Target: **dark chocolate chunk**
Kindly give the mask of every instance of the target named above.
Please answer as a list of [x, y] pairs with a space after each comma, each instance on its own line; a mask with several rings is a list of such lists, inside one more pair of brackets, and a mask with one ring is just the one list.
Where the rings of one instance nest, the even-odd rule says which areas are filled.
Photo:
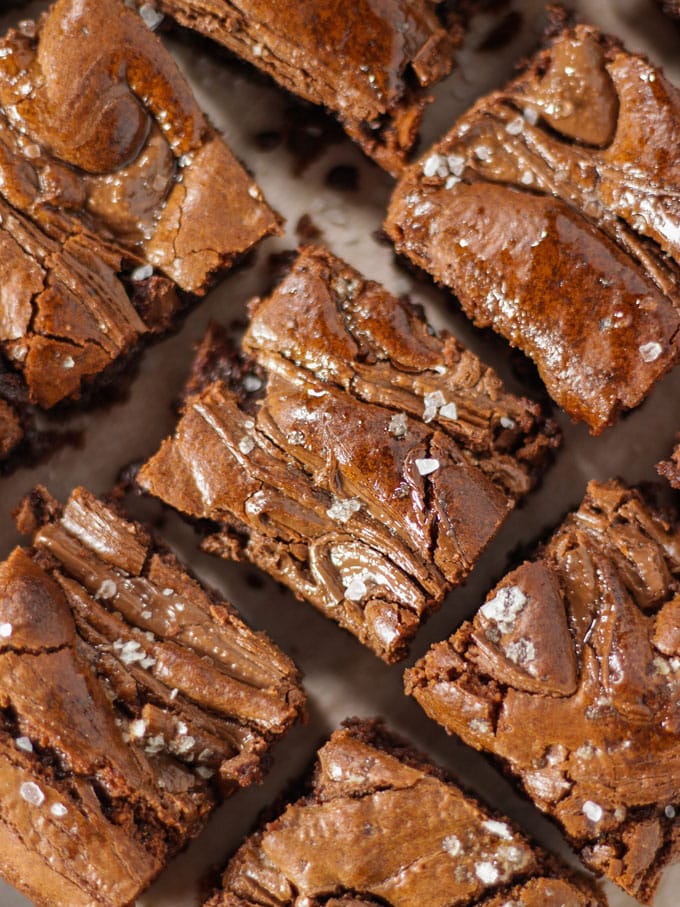
[[680, 350], [680, 210], [675, 200], [680, 189], [680, 171], [675, 150], [680, 140], [680, 92], [643, 56], [627, 52], [618, 42], [587, 25], [572, 25], [557, 12], [548, 44], [507, 87], [479, 100], [437, 145], [405, 173], [393, 196], [385, 227], [399, 251], [456, 293], [464, 310], [477, 326], [493, 328], [534, 360], [549, 392], [573, 419], [585, 421], [596, 434], [643, 400], [657, 381], [676, 364]]
[[262, 194], [200, 111], [174, 61], [140, 17], [118, 0], [58, 0], [37, 22], [25, 21], [0, 40], [0, 265], [6, 276], [0, 301], [0, 345], [10, 364], [22, 374], [33, 402], [46, 409], [81, 392], [81, 387], [134, 349], [146, 337], [165, 330], [176, 322], [181, 302], [175, 289], [194, 296], [204, 294], [214, 277], [265, 235], [278, 231], [278, 218], [262, 200]]
[[237, 3], [221, 0], [208, 4], [195, 0], [157, 0], [156, 7], [185, 26], [216, 40], [275, 79], [279, 84], [305, 100], [324, 106], [335, 113], [349, 135], [384, 168], [396, 175], [417, 138], [422, 112], [429, 100], [426, 89], [448, 74], [454, 66], [454, 52], [463, 37], [462, 18], [444, 2], [423, 0], [357, 0], [345, 5], [327, 0], [241, 0]]
[[499, 583], [471, 622], [465, 623], [448, 641], [437, 644], [406, 676], [406, 689], [436, 721], [471, 745], [497, 757], [539, 808], [557, 821], [586, 864], [596, 873], [605, 875], [643, 903], [651, 904], [664, 867], [680, 860], [680, 830], [675, 813], [680, 810], [680, 523], [668, 520], [636, 491], [616, 482], [592, 483], [580, 508], [569, 515], [535, 559], [522, 564]]
[[38, 905], [72, 907], [99, 904], [111, 907], [129, 906], [163, 868], [168, 859], [201, 830], [215, 804], [239, 787], [259, 780], [270, 744], [297, 718], [304, 701], [296, 668], [266, 637], [247, 628], [229, 605], [201, 587], [145, 530], [81, 488], [75, 491], [63, 509], [42, 489], [35, 490], [17, 512], [19, 528], [33, 532], [33, 547], [16, 549], [0, 567], [0, 873]]
[[140, 470], [138, 483], [191, 518], [211, 520], [216, 530], [203, 541], [203, 548], [226, 558], [244, 558], [254, 562], [346, 628], [388, 662], [401, 658], [421, 622], [441, 601], [446, 591], [462, 582], [517, 500], [530, 490], [560, 437], [535, 404], [506, 392], [496, 374], [448, 334], [437, 336], [416, 308], [392, 296], [322, 248], [307, 247], [270, 298], [255, 301], [239, 367], [217, 330], [210, 330], [198, 357], [177, 431]]
[[482, 903], [487, 907], [593, 907], [604, 903], [591, 887], [554, 858], [533, 846], [506, 818], [493, 815], [463, 791], [426, 758], [374, 721], [351, 721], [321, 748], [304, 796], [286, 806], [282, 814], [253, 833], [232, 858], [223, 875], [222, 887], [204, 907], [386, 907], [471, 907]]

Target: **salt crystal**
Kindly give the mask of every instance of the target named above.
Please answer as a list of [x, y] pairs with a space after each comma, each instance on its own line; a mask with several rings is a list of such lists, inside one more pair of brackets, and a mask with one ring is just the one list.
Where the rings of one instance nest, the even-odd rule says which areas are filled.
[[105, 579], [101, 584], [96, 593], [96, 596], [105, 599], [112, 599], [117, 593], [117, 588], [116, 583], [109, 579]]
[[492, 728], [489, 722], [483, 719], [473, 718], [469, 723], [469, 727], [473, 732], [483, 734], [487, 734], [491, 732]]
[[483, 861], [475, 865], [475, 873], [480, 880], [487, 885], [491, 885], [497, 882], [500, 874], [497, 868], [493, 863], [487, 861]]
[[142, 610], [140, 614], [141, 618], [145, 620], [151, 619], [153, 615], [151, 611], [149, 610]]
[[523, 131], [524, 125], [524, 119], [518, 116], [508, 122], [505, 127], [506, 131], [511, 135], [519, 135]]
[[75, 364], [74, 359], [70, 356], [65, 356], [62, 361], [62, 366], [66, 369], [70, 369], [74, 368]]
[[431, 177], [435, 175], [443, 160], [439, 154], [431, 154], [425, 161], [423, 165], [423, 175], [426, 177]]
[[8, 638], [12, 635], [13, 629], [12, 624], [6, 622], [0, 624], [0, 637], [4, 638]]
[[37, 807], [41, 806], [45, 800], [45, 795], [39, 786], [33, 782], [25, 782], [20, 786], [19, 791], [21, 797], [28, 803]]
[[173, 688], [169, 696], [169, 700], [173, 700], [177, 697], [178, 693], [178, 689], [177, 688]]
[[146, 670], [152, 667], [156, 664], [156, 659], [152, 657], [147, 657], [140, 661], [140, 665], [141, 667]]
[[147, 744], [145, 748], [145, 752], [150, 755], [156, 755], [165, 747], [165, 738], [161, 735], [157, 735], [148, 739]]
[[174, 594], [174, 590], [171, 588], [164, 588], [162, 592], [163, 596], [168, 597], [172, 596]]
[[215, 774], [214, 770], [209, 768], [206, 766], [198, 766], [196, 769], [197, 774], [204, 779], [208, 780]]
[[255, 443], [253, 439], [247, 436], [242, 438], [238, 445], [240, 452], [246, 455], [250, 454], [255, 447]]
[[515, 663], [521, 666], [526, 665], [534, 660], [536, 655], [535, 647], [533, 643], [525, 638], [512, 642], [506, 647], [505, 652], [508, 658]]
[[428, 423], [435, 418], [440, 407], [446, 403], [445, 397], [440, 390], [424, 394], [424, 404], [423, 421]]
[[129, 734], [132, 739], [138, 738], [142, 738], [145, 736], [148, 726], [145, 720], [141, 719], [136, 719], [129, 723]]
[[255, 392], [261, 389], [263, 385], [262, 380], [258, 376], [254, 375], [246, 375], [243, 380], [243, 386], [246, 391], [250, 393]]
[[590, 800], [586, 800], [583, 805], [582, 810], [587, 819], [595, 823], [599, 822], [602, 818], [604, 814], [602, 807], [598, 804]]
[[447, 156], [447, 162], [448, 168], [451, 174], [456, 177], [461, 177], [463, 173], [466, 163], [465, 157], [453, 154]]
[[155, 30], [163, 20], [164, 16], [162, 13], [155, 9], [155, 7], [148, 3], [144, 3], [139, 9], [139, 13], [144, 22], [150, 30]]
[[421, 476], [426, 476], [434, 472], [439, 469], [440, 463], [438, 459], [430, 458], [419, 458], [415, 460], [416, 469]]
[[260, 199], [260, 192], [257, 186], [251, 185], [248, 189], [248, 193], [251, 198], [256, 199]]
[[185, 736], [173, 743], [173, 750], [179, 755], [184, 755], [190, 751], [194, 746], [196, 742], [194, 737], [190, 736]]
[[510, 430], [516, 428], [516, 422], [512, 419], [505, 416], [500, 417], [500, 425], [504, 428]]
[[390, 420], [388, 427], [388, 431], [396, 438], [403, 438], [407, 433], [407, 416], [403, 413], [393, 414]]
[[27, 736], [23, 736], [16, 738], [15, 743], [19, 749], [29, 753], [33, 752], [33, 746], [31, 741]]
[[454, 835], [450, 835], [442, 840], [442, 848], [453, 857], [459, 854], [461, 850], [461, 843], [458, 837]]
[[212, 751], [208, 748], [204, 748], [198, 756], [198, 761], [203, 762], [207, 761], [211, 757]]
[[343, 500], [339, 499], [335, 499], [333, 504], [326, 512], [330, 518], [339, 522], [346, 522], [351, 518], [354, 513], [358, 512], [361, 508], [361, 502], [357, 499], [349, 499]]
[[493, 154], [492, 150], [489, 146], [485, 145], [479, 145], [474, 149], [474, 153], [477, 158], [481, 161], [485, 162], [490, 160]]
[[534, 178], [533, 173], [529, 170], [525, 170], [521, 175], [520, 180], [523, 185], [532, 185]]
[[527, 602], [527, 598], [519, 587], [511, 585], [502, 588], [480, 608], [480, 613], [489, 620], [495, 622], [502, 633], [508, 633], [512, 631], [517, 617]]
[[67, 815], [68, 811], [65, 805], [58, 802], [51, 805], [50, 812], [54, 817], [58, 818], [62, 818]]
[[644, 362], [651, 363], [657, 360], [661, 356], [663, 349], [660, 343], [651, 341], [643, 344], [639, 348], [640, 355]]
[[260, 44], [255, 44], [257, 45], [253, 45], [252, 51], [254, 56], [259, 57], [261, 57], [263, 52], [263, 46]]
[[445, 186], [446, 189], [450, 189], [460, 182], [460, 178], [454, 176], [450, 176], [446, 179]]
[[450, 401], [440, 408], [439, 412], [439, 416], [454, 421], [458, 419], [458, 413], [456, 404]]
[[302, 446], [305, 442], [305, 434], [301, 431], [295, 430], [288, 433], [287, 438], [288, 443], [295, 446]]
[[670, 804], [665, 807], [664, 812], [665, 816], [670, 819], [675, 818], [676, 814], [676, 809]]
[[146, 265], [140, 266], [134, 269], [131, 274], [131, 279], [136, 282], [143, 281], [149, 278], [153, 275], [153, 266], [147, 263]]
[[509, 827], [506, 823], [494, 820], [488, 820], [482, 823], [484, 828], [491, 833], [505, 840], [512, 840], [513, 835]]
[[35, 159], [41, 156], [41, 150], [39, 145], [35, 144], [29, 144], [24, 148], [24, 152], [26, 156], [30, 159]]
[[523, 116], [525, 121], [531, 125], [536, 125], [538, 121], [539, 117], [538, 113], [534, 108], [526, 107], [523, 111]]

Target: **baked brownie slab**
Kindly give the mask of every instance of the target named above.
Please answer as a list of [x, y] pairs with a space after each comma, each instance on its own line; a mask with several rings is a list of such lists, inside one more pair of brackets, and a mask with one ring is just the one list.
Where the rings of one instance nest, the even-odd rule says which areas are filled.
[[119, 0], [58, 0], [37, 23], [27, 20], [0, 40], [0, 266], [5, 276], [0, 304], [0, 345], [10, 363], [24, 376], [32, 401], [46, 408], [79, 393], [83, 382], [92, 379], [150, 335], [174, 324], [180, 305], [178, 294], [204, 295], [214, 276], [266, 234], [278, 231], [278, 218], [263, 201], [261, 193], [199, 110], [174, 61], [139, 16]]
[[248, 630], [230, 606], [202, 588], [167, 550], [155, 543], [142, 528], [81, 488], [74, 492], [63, 510], [40, 488], [25, 501], [19, 512], [20, 529], [33, 531], [33, 548], [17, 548], [0, 567], [0, 873], [35, 903], [47, 907], [88, 905], [129, 906], [180, 848], [202, 828], [212, 808], [228, 793], [259, 779], [270, 743], [287, 729], [302, 709], [303, 697], [296, 668], [264, 635]]
[[169, 14], [181, 24], [215, 40], [269, 75], [292, 93], [334, 112], [350, 136], [385, 169], [396, 175], [416, 141], [422, 112], [429, 99], [426, 89], [448, 74], [454, 66], [454, 53], [463, 36], [462, 19], [451, 11], [451, 5], [437, 0], [358, 0], [343, 4], [326, 0], [235, 0], [219, 0], [209, 3], [198, 0], [159, 0], [153, 4], [137, 2], [148, 10]]
[[543, 421], [537, 405], [507, 393], [496, 375], [449, 335], [437, 336], [416, 308], [395, 298], [320, 247], [304, 249], [288, 275], [268, 299], [254, 301], [240, 363], [212, 328], [200, 351], [177, 431], [139, 471], [139, 485], [192, 518], [211, 520], [215, 531], [202, 541], [205, 549], [223, 557], [250, 559], [350, 631], [388, 662], [401, 658], [420, 623], [451, 588], [462, 582], [517, 500], [528, 492], [558, 439], [554, 426]]
[[223, 888], [208, 901], [206, 907], [354, 907], [376, 905], [395, 907], [466, 907], [483, 903], [487, 907], [592, 907], [603, 903], [596, 893], [553, 858], [533, 847], [504, 817], [495, 817], [442, 774], [432, 763], [374, 721], [353, 721], [334, 733], [319, 752], [314, 771], [302, 798], [287, 805], [282, 814], [249, 837], [227, 866], [222, 881]]
[[535, 559], [526, 562], [500, 582], [471, 622], [464, 624], [448, 641], [436, 645], [406, 676], [406, 687], [432, 718], [473, 746], [498, 757], [538, 807], [556, 819], [586, 864], [597, 873], [603, 873], [643, 903], [651, 903], [664, 866], [680, 860], [680, 827], [675, 817], [680, 805], [680, 524], [660, 513], [635, 490], [612, 481], [606, 484], [591, 483], [581, 507], [568, 517]]
[[677, 200], [680, 189], [680, 92], [645, 57], [627, 52], [616, 40], [587, 25], [571, 25], [563, 13], [554, 13], [548, 44], [513, 82], [477, 102], [443, 139], [405, 173], [393, 195], [385, 227], [399, 251], [455, 292], [466, 313], [479, 327], [491, 327], [533, 359], [550, 394], [573, 419], [585, 421], [595, 435], [617, 419], [620, 412], [637, 406], [659, 379], [677, 362], [680, 345], [680, 209]]

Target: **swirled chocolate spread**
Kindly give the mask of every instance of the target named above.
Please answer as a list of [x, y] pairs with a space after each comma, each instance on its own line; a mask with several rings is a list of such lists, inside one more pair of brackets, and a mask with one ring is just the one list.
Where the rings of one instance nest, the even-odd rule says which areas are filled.
[[37, 22], [26, 21], [0, 39], [0, 266], [4, 275], [0, 296], [0, 346], [10, 364], [24, 377], [32, 402], [47, 409], [66, 398], [79, 396], [81, 387], [150, 336], [174, 325], [183, 295], [202, 296], [215, 276], [266, 234], [278, 231], [278, 219], [262, 199], [262, 194], [202, 114], [176, 64], [143, 20], [120, 0], [57, 0]]
[[32, 493], [19, 510], [18, 526], [33, 535], [32, 548], [16, 548], [0, 566], [0, 874], [40, 907], [128, 907], [173, 855], [201, 830], [213, 808], [228, 794], [259, 779], [271, 744], [296, 719], [304, 701], [296, 668], [266, 637], [247, 628], [230, 605], [198, 584], [167, 549], [111, 506], [79, 488], [62, 508], [41, 488]]
[[555, 13], [547, 45], [507, 87], [480, 99], [430, 151], [404, 174], [393, 196], [385, 226], [397, 249], [456, 294], [464, 310], [478, 327], [491, 327], [533, 359], [551, 396], [573, 419], [585, 421], [595, 435], [642, 401], [654, 385], [677, 362], [680, 349], [680, 157], [680, 92], [642, 55], [627, 52], [620, 43], [588, 25], [572, 25], [563, 13]]
[[406, 687], [431, 717], [472, 746], [495, 755], [537, 806], [557, 821], [586, 864], [598, 874], [604, 874], [644, 904], [651, 904], [664, 867], [680, 859], [680, 826], [675, 815], [680, 809], [680, 527], [674, 515], [663, 514], [636, 491], [616, 482], [592, 483], [579, 509], [569, 515], [538, 555], [511, 572], [495, 587], [472, 621], [464, 624], [448, 641], [438, 644], [406, 675]]
[[282, 813], [247, 839], [228, 864], [222, 879], [222, 887], [204, 907], [448, 907], [599, 907], [604, 903], [586, 882], [567, 870], [558, 860], [534, 847], [505, 817], [493, 815], [443, 774], [435, 765], [388, 732], [379, 722], [353, 720], [334, 733], [318, 753], [314, 771], [301, 798], [287, 805]]
[[434, 0], [355, 0], [348, 4], [330, 0], [223, 0], [158, 0], [152, 4], [137, 2], [153, 10], [152, 15], [166, 13], [182, 24], [220, 43], [267, 74], [293, 94], [329, 109], [363, 150], [394, 175], [404, 166], [407, 155], [416, 142], [423, 109], [430, 100], [426, 90], [453, 70], [456, 49], [463, 37], [463, 17], [454, 11], [453, 4]]
[[530, 490], [559, 438], [555, 426], [544, 420], [536, 404], [508, 393], [495, 373], [448, 334], [437, 336], [417, 308], [392, 296], [322, 248], [307, 247], [270, 297], [253, 302], [241, 359], [226, 347], [217, 329], [210, 330], [199, 353], [177, 431], [140, 470], [139, 485], [192, 518], [213, 526], [202, 547], [223, 557], [251, 560], [339, 623], [388, 662], [399, 659], [424, 618], [439, 604], [447, 591], [463, 581], [516, 502]]

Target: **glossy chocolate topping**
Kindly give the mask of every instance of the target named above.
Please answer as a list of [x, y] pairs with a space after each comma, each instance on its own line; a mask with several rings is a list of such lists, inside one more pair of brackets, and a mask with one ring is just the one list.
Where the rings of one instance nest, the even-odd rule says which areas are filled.
[[266, 234], [277, 231], [277, 220], [254, 184], [200, 112], [174, 61], [140, 18], [119, 0], [58, 0], [37, 23], [27, 21], [0, 40], [0, 266], [7, 277], [0, 292], [0, 343], [11, 364], [23, 373], [33, 401], [46, 408], [79, 392], [82, 383], [131, 349], [147, 333], [166, 329], [179, 304], [172, 283], [188, 293], [203, 295], [214, 276]]
[[680, 858], [680, 830], [675, 819], [680, 799], [680, 528], [651, 507], [638, 492], [614, 482], [602, 485], [591, 483], [581, 507], [567, 518], [535, 560], [525, 562], [497, 585], [473, 619], [446, 642], [436, 645], [407, 675], [406, 686], [430, 716], [473, 746], [499, 756], [537, 806], [557, 820], [590, 869], [606, 875], [644, 903], [651, 903], [664, 866]]
[[453, 54], [463, 35], [459, 17], [452, 16], [447, 24], [440, 0], [359, 0], [342, 4], [328, 0], [223, 0], [207, 3], [198, 0], [160, 0], [154, 6], [183, 24], [212, 38], [261, 69], [293, 93], [333, 111], [354, 140], [392, 174], [400, 170], [417, 137], [422, 110], [429, 100], [424, 89], [449, 73], [454, 65]]
[[501, 90], [481, 99], [425, 157], [406, 172], [393, 197], [385, 227], [400, 250], [456, 293], [467, 314], [481, 327], [492, 327], [534, 360], [551, 396], [573, 417], [597, 433], [616, 420], [620, 411], [637, 407], [657, 380], [676, 363], [680, 347], [680, 206], [680, 160], [674, 150], [680, 140], [680, 92], [644, 57], [626, 52], [620, 45], [588, 25], [565, 26], [517, 79]]
[[140, 526], [129, 522], [83, 489], [77, 489], [63, 510], [41, 489], [33, 493], [18, 512], [21, 529], [35, 530], [32, 550], [16, 549], [0, 567], [0, 870], [5, 878], [38, 904], [51, 907], [99, 904], [116, 907], [129, 904], [163, 867], [167, 859], [200, 830], [219, 798], [260, 778], [262, 760], [272, 740], [285, 731], [299, 713], [303, 700], [295, 667], [262, 635], [250, 631], [227, 604], [209, 596], [181, 567], [172, 555], [156, 546]]
[[[140, 470], [139, 485], [190, 516], [215, 522], [217, 531], [204, 540], [203, 547], [222, 556], [249, 558], [344, 626], [387, 661], [400, 658], [422, 619], [439, 603], [447, 590], [463, 580], [512, 507], [531, 487], [550, 449], [558, 443], [553, 425], [543, 423], [536, 405], [507, 393], [496, 375], [450, 336], [435, 336], [418, 310], [398, 300], [320, 248], [307, 248], [270, 298], [255, 301], [244, 347], [257, 374], [254, 394], [214, 376], [214, 367], [202, 378], [200, 365], [175, 436]], [[221, 360], [214, 333], [209, 333], [197, 361]]]
[[535, 850], [506, 820], [493, 818], [485, 809], [442, 776], [433, 765], [407, 749], [373, 722], [360, 722], [334, 733], [319, 753], [308, 795], [287, 806], [283, 814], [249, 838], [229, 863], [222, 880], [224, 890], [213, 896], [205, 907], [361, 907], [380, 904], [392, 907], [469, 907], [480, 905], [525, 907], [596, 907], [600, 902], [594, 893], [544, 854]]

